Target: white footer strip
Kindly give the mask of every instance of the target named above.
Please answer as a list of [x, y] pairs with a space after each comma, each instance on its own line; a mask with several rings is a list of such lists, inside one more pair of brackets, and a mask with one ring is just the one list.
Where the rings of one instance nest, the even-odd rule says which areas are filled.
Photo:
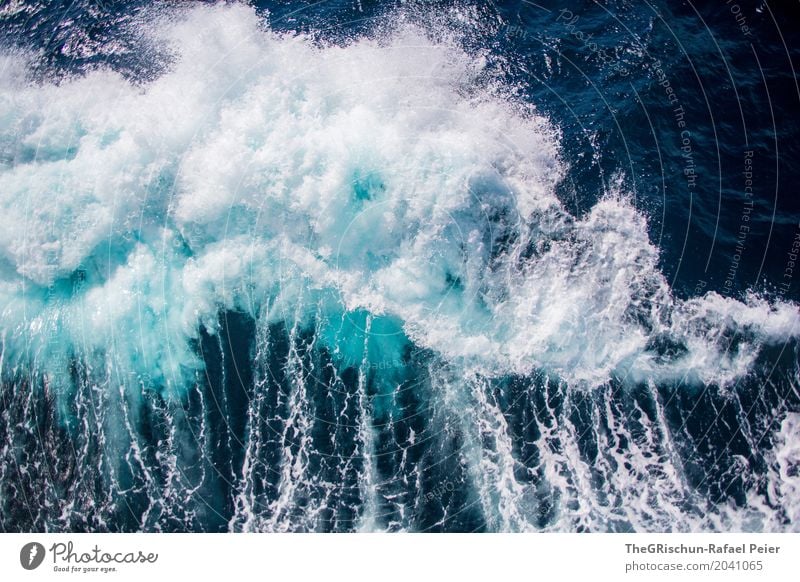
[[573, 579], [602, 580], [798, 580], [800, 575], [800, 534], [332, 534], [0, 534], [0, 579], [7, 580], [185, 580], [287, 580], [411, 582], [436, 580], [483, 580], [500, 581]]

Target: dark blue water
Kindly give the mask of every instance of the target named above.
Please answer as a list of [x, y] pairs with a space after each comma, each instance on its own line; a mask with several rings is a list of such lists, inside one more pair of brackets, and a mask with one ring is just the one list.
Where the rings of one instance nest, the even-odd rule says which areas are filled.
[[248, 8], [224, 4], [126, 2], [11, 2], [0, 9], [4, 113], [0, 113], [0, 196], [6, 219], [1, 251], [0, 527], [5, 531], [525, 531], [797, 530], [800, 525], [800, 395], [798, 373], [800, 211], [798, 150], [798, 14], [777, 2], [368, 2], [255, 2]]

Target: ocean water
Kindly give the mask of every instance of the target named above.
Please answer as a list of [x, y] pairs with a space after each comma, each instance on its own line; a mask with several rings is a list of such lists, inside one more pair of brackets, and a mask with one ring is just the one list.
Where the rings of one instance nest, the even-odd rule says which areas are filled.
[[0, 531], [800, 531], [800, 380], [798, 376], [800, 215], [798, 145], [798, 20], [776, 2], [607, 2], [349, 1], [241, 3], [10, 0], [0, 5]]

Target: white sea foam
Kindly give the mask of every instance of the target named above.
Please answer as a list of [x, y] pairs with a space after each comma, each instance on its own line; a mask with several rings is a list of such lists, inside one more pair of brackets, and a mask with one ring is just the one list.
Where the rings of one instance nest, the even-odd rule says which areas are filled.
[[[155, 26], [150, 34], [169, 46], [175, 57], [167, 74], [140, 88], [103, 69], [57, 83], [23, 84], [14, 58], [5, 58], [0, 91], [3, 164], [0, 174], [0, 249], [3, 259], [3, 326], [21, 336], [41, 328], [36, 319], [62, 318], [56, 327], [90, 345], [105, 346], [114, 332], [136, 332], [142, 341], [131, 344], [146, 360], [172, 342], [173, 368], [193, 360], [186, 343], [203, 323], [212, 328], [221, 307], [256, 310], [268, 295], [276, 299], [275, 319], [291, 305], [300, 288], [334, 291], [346, 307], [399, 316], [413, 342], [488, 374], [550, 369], [572, 383], [598, 386], [614, 375], [643, 379], [685, 376], [706, 382], [729, 382], [746, 373], [763, 341], [783, 341], [799, 333], [796, 305], [770, 304], [753, 296], [743, 303], [711, 294], [685, 302], [674, 299], [657, 266], [658, 251], [648, 240], [646, 220], [620, 192], [603, 198], [583, 219], [572, 219], [560, 205], [553, 188], [563, 173], [556, 130], [534, 110], [485, 92], [470, 96], [465, 89], [482, 67], [482, 58], [431, 40], [414, 28], [401, 28], [388, 38], [321, 47], [300, 35], [279, 35], [265, 30], [253, 11], [243, 6], [198, 7]], [[90, 289], [57, 314], [40, 291], [81, 268], [88, 270]], [[648, 341], [663, 334], [687, 350], [667, 361], [648, 348]], [[726, 332], [748, 332], [747, 349], [727, 350]]]
[[[726, 385], [746, 375], [765, 344], [786, 342], [800, 331], [797, 305], [750, 296], [739, 301], [712, 293], [685, 301], [675, 297], [658, 267], [658, 249], [649, 242], [646, 221], [619, 184], [582, 218], [571, 217], [554, 193], [564, 171], [557, 130], [532, 107], [504, 98], [502, 85], [472, 83], [484, 68], [483, 57], [404, 25], [377, 39], [354, 40], [343, 46], [320, 46], [304, 36], [269, 32], [251, 9], [236, 4], [193, 8], [150, 24], [149, 34], [175, 56], [164, 75], [140, 87], [105, 69], [46, 83], [26, 83], [24, 59], [4, 55], [0, 65], [0, 323], [3, 372], [33, 363], [48, 375], [51, 387], [67, 381], [70, 357], [92, 358], [132, 395], [139, 394], [142, 375], [170, 390], [189, 389], [202, 363], [194, 346], [202, 326], [214, 334], [221, 310], [241, 309], [259, 319], [258, 330], [285, 319], [293, 329], [347, 312], [366, 311], [401, 322], [404, 337], [438, 355], [447, 370], [465, 374], [440, 397], [455, 409], [466, 408], [467, 460], [490, 527], [529, 530], [540, 493], [515, 478], [519, 467], [502, 410], [487, 394], [486, 378], [542, 370], [559, 379], [568, 394], [603, 386], [611, 377], [641, 383], [681, 380]], [[612, 409], [605, 410], [612, 436], [598, 436], [599, 445], [613, 452], [589, 467], [566, 420], [540, 425], [541, 471], [564, 505], [553, 527], [571, 529], [623, 521], [633, 527], [706, 527], [677, 519], [688, 490], [660, 408], [656, 419], [644, 421], [645, 438], [622, 458], [613, 439], [632, 440]], [[297, 454], [286, 448], [271, 521], [259, 522], [251, 514], [259, 499], [237, 497], [240, 527], [288, 529], [306, 465], [307, 434]], [[797, 423], [787, 416], [775, 463], [780, 499], [796, 493], [793, 440]], [[305, 388], [291, 394], [293, 423], [308, 432]], [[359, 450], [371, 453], [370, 421], [359, 416]], [[360, 362], [368, 356], [367, 343], [355, 341], [347, 361]], [[605, 476], [605, 490], [592, 491], [590, 468]], [[304, 526], [314, 529], [321, 506], [310, 504]], [[362, 518], [363, 528], [379, 527], [372, 505]], [[369, 464], [358, 486], [371, 492], [374, 478]], [[243, 479], [259, 459], [248, 447]], [[331, 351], [347, 350], [345, 337]], [[663, 473], [656, 480], [650, 474], [656, 464]]]
[[800, 525], [800, 413], [788, 413], [781, 422], [774, 454], [778, 477], [774, 482], [774, 488], [770, 492], [770, 498], [778, 507], [782, 506], [786, 517], [796, 530]]

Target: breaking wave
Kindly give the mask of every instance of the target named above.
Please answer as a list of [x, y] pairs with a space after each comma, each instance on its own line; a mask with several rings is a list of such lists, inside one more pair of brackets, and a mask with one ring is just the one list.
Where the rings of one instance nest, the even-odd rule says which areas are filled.
[[[715, 294], [678, 299], [658, 267], [659, 251], [621, 178], [584, 216], [570, 215], [555, 193], [565, 171], [558, 128], [486, 71], [484, 55], [402, 23], [385, 33], [332, 46], [299, 34], [273, 33], [249, 7], [220, 4], [154, 17], [148, 35], [171, 54], [166, 73], [140, 84], [104, 68], [75, 77], [30, 82], [24, 55], [5, 55], [0, 66], [0, 373], [3, 380], [1, 478], [5, 500], [1, 519], [5, 529], [216, 530], [600, 530], [797, 529], [796, 414], [759, 398], [758, 386], [772, 381], [797, 398], [798, 305], [749, 294], [742, 301]], [[669, 403], [683, 399], [744, 420], [729, 449], [706, 451], [714, 466], [703, 468], [703, 438]], [[750, 460], [735, 449], [741, 438], [752, 446]]]

